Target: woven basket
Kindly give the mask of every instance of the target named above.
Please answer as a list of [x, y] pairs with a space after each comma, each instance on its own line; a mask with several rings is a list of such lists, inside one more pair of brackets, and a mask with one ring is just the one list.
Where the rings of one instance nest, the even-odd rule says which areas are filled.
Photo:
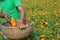
[[30, 24], [29, 27], [24, 28], [26, 29], [21, 30], [17, 27], [7, 27], [3, 25], [1, 29], [2, 29], [3, 34], [7, 37], [11, 39], [20, 39], [25, 37], [29, 35], [32, 31], [32, 22], [30, 20]]

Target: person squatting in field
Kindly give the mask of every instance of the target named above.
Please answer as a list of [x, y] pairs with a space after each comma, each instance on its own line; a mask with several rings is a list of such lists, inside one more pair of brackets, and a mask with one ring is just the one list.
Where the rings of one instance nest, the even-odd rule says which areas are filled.
[[18, 26], [19, 24], [19, 28], [25, 28], [21, 25], [23, 25], [23, 22], [25, 18], [25, 11], [21, 2], [21, 0], [0, 0], [0, 18], [2, 18], [1, 22], [6, 22], [6, 19], [3, 17], [9, 17], [7, 16], [12, 17], [16, 20], [20, 20]]

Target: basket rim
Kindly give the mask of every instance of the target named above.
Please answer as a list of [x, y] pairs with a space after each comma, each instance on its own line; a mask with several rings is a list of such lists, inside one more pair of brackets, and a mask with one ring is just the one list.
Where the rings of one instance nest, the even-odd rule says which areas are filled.
[[[0, 25], [1, 27], [8, 28], [18, 28], [16, 27], [7, 27], [1, 24]], [[30, 25], [34, 25], [33, 24], [33, 23], [34, 22], [30, 21]], [[31, 26], [31, 27], [32, 27], [33, 26]]]

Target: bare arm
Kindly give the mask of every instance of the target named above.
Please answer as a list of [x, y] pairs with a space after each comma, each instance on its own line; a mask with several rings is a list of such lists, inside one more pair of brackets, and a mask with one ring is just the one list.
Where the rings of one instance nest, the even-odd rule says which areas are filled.
[[21, 14], [20, 17], [19, 28], [22, 29], [26, 27], [23, 26], [23, 22], [25, 18], [25, 11], [23, 7], [24, 6], [19, 6], [18, 9], [19, 10]]
[[2, 11], [0, 9], [0, 19], [2, 16]]
[[18, 9], [19, 10], [21, 14], [20, 17], [21, 17], [20, 19], [22, 22], [25, 18], [25, 11], [23, 7], [24, 6], [19, 6]]
[[3, 14], [1, 10], [0, 11], [0, 18], [6, 18], [7, 21], [9, 21], [7, 18], [9, 17], [7, 13]]
[[0, 9], [0, 18], [3, 18], [5, 14], [4, 15]]

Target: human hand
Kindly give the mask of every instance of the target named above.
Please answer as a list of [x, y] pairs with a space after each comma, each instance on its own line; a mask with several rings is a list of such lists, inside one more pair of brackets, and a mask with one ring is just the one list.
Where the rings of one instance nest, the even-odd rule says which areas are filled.
[[6, 12], [5, 14], [1, 15], [5, 18], [6, 18], [7, 21], [10, 22], [10, 18]]
[[24, 25], [23, 21], [21, 20], [19, 20], [18, 27], [22, 30], [26, 28]]

